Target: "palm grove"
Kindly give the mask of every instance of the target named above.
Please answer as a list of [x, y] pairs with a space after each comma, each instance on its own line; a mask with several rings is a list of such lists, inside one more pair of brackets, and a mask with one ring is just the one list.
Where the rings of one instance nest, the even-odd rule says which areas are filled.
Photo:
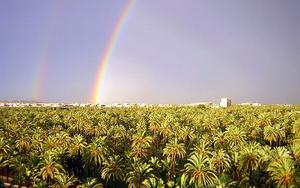
[[139, 107], [135, 106], [128, 108], [98, 108], [94, 107], [78, 108], [0, 108], [0, 181], [30, 187], [138, 187], [241, 187], [299, 187], [300, 151], [300, 119], [296, 111], [298, 107], [265, 106], [261, 107], [249, 107], [233, 106], [229, 108], [184, 107]]

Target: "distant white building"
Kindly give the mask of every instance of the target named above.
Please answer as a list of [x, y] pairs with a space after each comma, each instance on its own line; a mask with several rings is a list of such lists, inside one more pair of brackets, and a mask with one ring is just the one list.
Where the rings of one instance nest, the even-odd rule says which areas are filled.
[[227, 107], [231, 106], [231, 99], [226, 98], [222, 98], [220, 103], [220, 107]]

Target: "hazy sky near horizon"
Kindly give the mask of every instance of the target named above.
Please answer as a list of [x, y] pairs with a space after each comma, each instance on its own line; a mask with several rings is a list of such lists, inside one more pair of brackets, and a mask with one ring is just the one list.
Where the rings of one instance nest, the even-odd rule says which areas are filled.
[[[105, 103], [185, 103], [203, 101], [218, 102], [221, 97], [230, 97], [235, 102], [257, 101], [263, 103], [300, 103], [300, 0], [246, 0], [242, 1], [230, 0], [136, 0], [122, 28], [109, 62], [103, 87]], [[0, 2], [0, 100], [35, 100], [36, 84], [40, 80], [42, 93], [40, 101], [57, 102], [88, 102], [92, 92], [100, 59], [122, 10], [126, 3], [126, 0], [92, 0], [88, 1], [70, 0], [48, 0], [44, 1], [34, 0], [21, 1], [10, 0]], [[38, 72], [42, 64], [46, 65], [42, 77]]]

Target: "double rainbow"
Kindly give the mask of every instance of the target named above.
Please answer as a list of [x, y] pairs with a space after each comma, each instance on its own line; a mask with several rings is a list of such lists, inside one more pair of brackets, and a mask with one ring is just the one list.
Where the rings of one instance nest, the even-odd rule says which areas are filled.
[[[102, 57], [99, 62], [99, 66], [98, 70], [96, 74], [96, 79], [95, 84], [93, 88], [92, 95], [90, 101], [93, 103], [100, 103], [100, 97], [102, 97], [103, 87], [102, 89], [105, 76], [105, 72], [106, 70], [115, 45], [116, 44], [123, 26], [136, 0], [127, 0], [127, 1], [117, 21], [110, 37], [107, 43], [104, 51]], [[45, 80], [47, 69], [49, 62], [49, 49], [51, 45], [51, 40], [54, 35], [56, 29], [58, 24], [58, 15], [59, 9], [62, 5], [58, 2], [58, 6], [55, 7], [52, 17], [49, 23], [48, 33], [48, 37], [46, 37], [46, 45], [42, 48], [40, 64], [39, 64], [36, 76], [33, 82], [33, 99], [38, 101], [43, 99], [43, 93], [45, 84]]]
[[122, 30], [122, 28], [134, 4], [135, 0], [128, 0], [121, 13], [118, 20], [117, 21], [113, 31], [107, 44], [99, 63], [99, 67], [96, 76], [97, 74], [95, 85], [92, 92], [91, 101], [93, 103], [100, 103], [102, 99], [101, 99], [103, 92], [103, 84], [105, 77], [105, 72], [110, 61], [111, 56], [113, 52], [114, 47], [117, 42], [117, 41]]

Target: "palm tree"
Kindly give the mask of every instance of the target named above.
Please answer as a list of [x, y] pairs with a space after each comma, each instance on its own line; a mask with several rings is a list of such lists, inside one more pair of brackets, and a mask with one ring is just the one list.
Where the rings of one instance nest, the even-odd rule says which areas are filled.
[[210, 160], [210, 164], [216, 169], [217, 173], [217, 175], [220, 175], [224, 169], [226, 169], [230, 167], [230, 161], [231, 163], [229, 155], [225, 153], [225, 151], [221, 149], [216, 152], [212, 152], [212, 156]]
[[113, 155], [114, 156], [110, 156], [108, 160], [104, 162], [104, 164], [102, 172], [101, 177], [108, 182], [111, 178], [114, 183], [117, 180], [122, 180], [125, 174], [124, 174], [123, 170], [125, 167], [125, 166], [122, 160], [119, 156]]
[[69, 147], [71, 142], [71, 138], [68, 133], [64, 131], [61, 131], [55, 135], [56, 145], [57, 143], [56, 147], [60, 147], [67, 148]]
[[147, 153], [147, 149], [150, 148], [152, 142], [152, 138], [149, 136], [145, 136], [145, 130], [144, 132], [133, 135], [132, 141], [133, 139], [132, 146], [132, 154], [133, 156], [141, 158], [141, 157], [145, 157]]
[[246, 139], [246, 135], [244, 131], [240, 129], [236, 126], [230, 125], [232, 126], [227, 127], [225, 133], [224, 137], [226, 141], [227, 142], [228, 142], [231, 147], [237, 147], [242, 145], [242, 143], [244, 143]]
[[177, 142], [177, 138], [174, 139], [174, 140], [169, 143], [168, 142], [163, 150], [163, 155], [170, 159], [171, 163], [171, 170], [169, 174], [169, 180], [175, 173], [175, 168], [177, 159], [181, 159], [185, 157], [186, 153], [185, 148], [183, 143], [179, 143]]
[[192, 151], [193, 149], [192, 154], [207, 155], [211, 155], [210, 149], [209, 147], [210, 143], [206, 141], [201, 139], [198, 144], [196, 144], [194, 148], [193, 147]]
[[290, 147], [291, 152], [291, 156], [292, 155], [297, 167], [300, 167], [300, 144], [293, 143]]
[[263, 129], [255, 124], [251, 124], [249, 125], [245, 125], [246, 131], [249, 136], [250, 139], [247, 140], [257, 141], [260, 140], [263, 136]]
[[202, 126], [207, 133], [212, 133], [216, 131], [217, 127], [219, 127], [220, 122], [219, 121], [217, 118], [211, 115], [206, 115], [203, 120]]
[[297, 120], [293, 123], [292, 132], [294, 134], [294, 138], [299, 138], [300, 136], [300, 120]]
[[281, 128], [279, 124], [278, 124], [274, 126], [269, 125], [265, 127], [264, 128], [264, 139], [268, 141], [271, 147], [272, 147], [274, 143], [275, 145], [279, 146], [281, 141], [284, 140], [284, 139], [286, 135], [285, 136], [285, 131]]
[[264, 127], [268, 126], [272, 124], [270, 117], [271, 116], [267, 113], [263, 112], [258, 115], [257, 123], [260, 127]]
[[84, 132], [83, 130], [85, 136], [88, 137], [93, 137], [95, 135], [96, 131], [94, 126], [89, 122], [90, 123], [85, 124], [84, 128]]
[[153, 170], [150, 166], [150, 164], [143, 163], [139, 161], [135, 160], [131, 167], [131, 168], [127, 176], [127, 180], [128, 186], [130, 188], [143, 188], [147, 187], [146, 185], [149, 179], [154, 176], [153, 175], [152, 172]]
[[[31, 145], [29, 136], [25, 135], [21, 135], [21, 136], [16, 142], [16, 146], [19, 150], [20, 153], [26, 153], [26, 151], [30, 148], [30, 144]], [[24, 131], [26, 131], [25, 129]]]
[[213, 168], [210, 167], [209, 162], [209, 158], [206, 156], [205, 155], [193, 154], [188, 160], [188, 161], [185, 165], [185, 174], [189, 179], [189, 185], [199, 187], [203, 187], [213, 185], [217, 178], [217, 177]]
[[89, 123], [86, 122], [88, 121], [86, 117], [81, 113], [77, 113], [79, 112], [75, 113], [73, 117], [72, 115], [69, 121], [71, 122], [70, 131], [74, 132], [75, 134], [79, 134], [84, 130], [82, 129], [86, 126], [84, 125]]
[[67, 188], [73, 185], [74, 185], [74, 184], [77, 180], [78, 179], [73, 176], [70, 176], [66, 174], [62, 173], [56, 176], [55, 177], [56, 182], [53, 186], [52, 184], [52, 187], [57, 188]]
[[263, 147], [262, 145], [259, 151], [261, 159], [261, 164], [259, 165], [261, 165], [259, 169], [265, 172], [267, 168], [267, 167], [272, 159], [274, 155], [272, 155], [273, 151], [269, 145], [264, 145]]
[[152, 137], [150, 136], [146, 136], [146, 131], [144, 131], [133, 135], [132, 138], [132, 147], [142, 147], [147, 148], [151, 146], [152, 142]]
[[160, 178], [154, 177], [150, 177], [152, 178], [147, 179], [144, 184], [147, 188], [165, 188], [165, 186], [164, 181]]
[[171, 134], [172, 132], [170, 128], [168, 123], [169, 123], [166, 119], [161, 125], [159, 128], [160, 135], [161, 135], [163, 139], [162, 140], [163, 143], [167, 143], [166, 142], [168, 138]]
[[249, 184], [251, 185], [253, 184], [252, 179], [252, 175], [253, 171], [257, 170], [259, 167], [262, 161], [261, 162], [260, 150], [260, 146], [258, 143], [252, 142], [244, 147], [241, 152], [239, 157], [240, 169], [244, 171], [249, 173]]
[[1, 174], [3, 174], [4, 176], [3, 169], [5, 166], [6, 168], [6, 181], [10, 180], [9, 179], [9, 168], [10, 160], [8, 160], [5, 156], [4, 158], [3, 154], [0, 154], [0, 164]]
[[40, 168], [38, 173], [37, 176], [40, 177], [41, 177], [41, 179], [46, 181], [49, 182], [50, 182], [55, 179], [54, 178], [62, 173], [65, 173], [65, 171], [62, 165], [56, 162], [54, 158], [50, 155], [46, 155], [48, 156], [45, 156], [44, 160], [41, 161], [38, 166]]
[[180, 127], [178, 131], [177, 130], [178, 134], [178, 138], [179, 140], [185, 142], [183, 143], [188, 144], [189, 141], [194, 139], [195, 138], [195, 134], [193, 129], [192, 128], [187, 126], [182, 127], [178, 126]]
[[149, 125], [149, 130], [153, 132], [152, 133], [154, 136], [155, 134], [159, 129], [159, 122], [155, 116], [154, 117], [152, 113], [150, 116]]
[[108, 128], [109, 127], [105, 124], [98, 124], [95, 128], [95, 135], [96, 137], [103, 136], [107, 136]]
[[11, 152], [12, 148], [11, 148], [9, 143], [1, 137], [0, 140], [0, 169], [4, 169], [2, 168], [6, 167], [6, 174], [7, 172], [6, 177], [6, 178], [8, 182], [9, 172], [9, 166], [10, 162], [9, 157], [11, 154]]
[[75, 135], [72, 139], [71, 144], [69, 150], [70, 154], [72, 155], [76, 155], [80, 156], [80, 155], [84, 150], [87, 144], [84, 138], [80, 135]]
[[149, 126], [149, 130], [150, 130], [152, 134], [153, 142], [152, 140], [154, 147], [158, 148], [157, 147], [159, 146], [160, 142], [160, 137], [159, 133], [160, 123], [158, 119], [152, 114], [150, 115]]
[[272, 162], [284, 163], [285, 160], [292, 160], [291, 152], [286, 148], [284, 147], [277, 147], [273, 149], [272, 149], [269, 154], [269, 160], [272, 164]]
[[92, 143], [90, 143], [86, 148], [87, 152], [85, 152], [85, 157], [88, 161], [97, 166], [101, 166], [102, 162], [106, 159], [109, 153], [108, 147], [106, 143], [106, 137], [104, 136], [96, 138]]
[[224, 135], [226, 135], [222, 132], [217, 132], [213, 138], [213, 142], [215, 147], [221, 148], [225, 148], [224, 147], [226, 143], [226, 141]]
[[120, 152], [122, 152], [124, 151], [119, 149], [123, 149], [125, 141], [124, 143], [124, 139], [125, 140], [127, 136], [125, 127], [122, 125], [114, 125], [116, 126], [112, 126], [108, 131], [108, 134], [107, 134], [110, 139], [111, 139], [112, 145], [111, 145], [113, 150], [115, 151], [120, 150]]
[[297, 171], [295, 167], [294, 161], [290, 159], [286, 159], [288, 160], [284, 160], [283, 163], [275, 161], [270, 163], [270, 164], [267, 169], [268, 172], [270, 173], [271, 179], [278, 187], [290, 187], [299, 185], [300, 174]]
[[163, 168], [164, 164], [163, 161], [159, 159], [159, 158], [155, 156], [156, 157], [151, 157], [149, 161], [148, 162], [156, 173], [157, 174], [159, 175], [161, 172], [162, 174], [162, 171], [166, 169]]
[[217, 188], [225, 188], [232, 187], [236, 187], [237, 182], [232, 180], [228, 175], [224, 174], [223, 173], [220, 177], [219, 175], [214, 186]]
[[236, 151], [232, 151], [234, 152], [230, 152], [230, 161], [231, 159], [230, 168], [230, 173], [229, 173], [231, 177], [234, 181], [240, 180], [240, 179], [242, 172], [241, 172], [239, 167], [240, 165], [239, 163], [240, 153]]
[[5, 155], [9, 154], [11, 152], [11, 148], [10, 145], [7, 140], [2, 137], [0, 137], [0, 154]]
[[30, 170], [30, 162], [27, 157], [19, 155], [15, 157], [10, 160], [11, 161], [11, 165], [16, 172], [17, 176], [13, 179], [15, 179], [17, 184], [21, 186], [24, 182], [28, 187], [29, 185], [32, 177], [32, 170]]
[[84, 183], [78, 186], [80, 188], [103, 188], [103, 184], [102, 183], [98, 183], [96, 178], [91, 178], [89, 177]]
[[45, 135], [43, 134], [43, 130], [40, 128], [36, 128], [35, 131], [36, 132], [32, 135], [31, 140], [32, 144], [31, 145], [32, 149], [31, 152], [34, 151], [32, 152], [42, 153], [45, 148], [45, 137], [44, 139]]
[[285, 128], [280, 125], [282, 124], [279, 124], [275, 125], [275, 126], [277, 134], [277, 146], [279, 146], [283, 143], [281, 142], [284, 142], [286, 138], [286, 131], [283, 129]]

